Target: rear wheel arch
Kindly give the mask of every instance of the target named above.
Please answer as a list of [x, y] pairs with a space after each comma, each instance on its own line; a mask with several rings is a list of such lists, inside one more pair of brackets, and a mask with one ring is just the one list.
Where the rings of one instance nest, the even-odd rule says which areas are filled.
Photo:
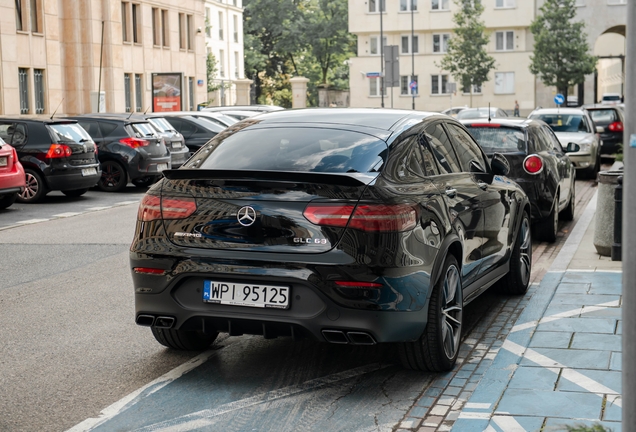
[[[458, 264], [460, 272], [461, 274], [463, 250], [459, 238], [455, 236], [450, 236], [443, 241], [436, 258], [431, 275], [431, 286], [434, 286], [438, 281], [441, 276], [443, 266], [447, 256], [450, 255], [454, 256]], [[430, 288], [427, 297], [430, 298], [432, 291]]]

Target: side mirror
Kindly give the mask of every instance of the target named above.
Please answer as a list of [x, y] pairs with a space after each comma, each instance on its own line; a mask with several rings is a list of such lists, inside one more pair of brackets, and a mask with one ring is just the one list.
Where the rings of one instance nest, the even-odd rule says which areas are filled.
[[600, 133], [604, 133], [605, 131], [604, 127], [600, 126], [596, 126], [596, 132], [600, 134]]
[[565, 150], [566, 153], [571, 153], [580, 151], [580, 147], [578, 144], [570, 142], [567, 146]]
[[497, 175], [507, 176], [510, 171], [510, 165], [507, 159], [502, 154], [498, 153], [494, 153], [492, 158], [491, 163], [492, 172]]

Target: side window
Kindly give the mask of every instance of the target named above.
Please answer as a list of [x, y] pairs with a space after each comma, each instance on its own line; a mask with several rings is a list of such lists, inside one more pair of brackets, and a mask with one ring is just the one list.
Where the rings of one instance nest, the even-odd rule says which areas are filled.
[[593, 132], [592, 128], [588, 119], [585, 115], [584, 117], [583, 115], [581, 125], [580, 124], [579, 128], [582, 132], [591, 133]]
[[190, 136], [197, 131], [197, 127], [185, 121], [183, 121], [181, 126], [180, 133], [185, 136], [183, 137], [188, 137]]
[[166, 120], [173, 126], [175, 130], [181, 133], [181, 129], [183, 125], [183, 122], [179, 119], [175, 117], [166, 117]]
[[562, 147], [559, 141], [555, 135], [552, 129], [545, 126], [541, 128], [546, 136], [547, 141], [555, 151], [563, 153], [564, 152]]
[[101, 133], [102, 137], [106, 137], [114, 133], [114, 131], [118, 128], [117, 124], [108, 122], [99, 122], [99, 126]]
[[531, 140], [534, 145], [534, 152], [550, 151], [552, 149], [552, 145], [551, 141], [547, 141], [544, 133], [540, 129], [536, 128], [528, 128], [528, 134]]
[[408, 166], [410, 171], [416, 174], [422, 176], [426, 176], [423, 168], [424, 163], [423, 162], [422, 154], [418, 148], [417, 139], [412, 139], [411, 150], [408, 159]]
[[95, 121], [82, 120], [78, 120], [78, 124], [90, 135], [93, 140], [97, 139], [101, 139], [102, 137], [98, 123]]
[[1, 123], [0, 126], [0, 138], [2, 138], [6, 143], [10, 143], [14, 129], [13, 126], [12, 128], [13, 123]]
[[435, 158], [432, 153], [425, 140], [420, 138], [420, 145], [419, 147], [423, 157], [423, 165], [426, 176], [434, 176], [439, 174], [439, 170], [438, 170], [435, 162]]
[[9, 129], [13, 128], [13, 133], [12, 139], [10, 144], [16, 146], [22, 146], [26, 144], [27, 140], [27, 129], [25, 124], [19, 123], [14, 123]]
[[463, 171], [470, 172], [470, 162], [473, 161], [477, 162], [485, 171], [488, 165], [486, 163], [480, 148], [473, 140], [468, 133], [456, 125], [449, 123], [446, 124], [451, 137], [455, 145], [454, 147], [460, 160]]
[[439, 165], [440, 173], [442, 174], [457, 173], [462, 171], [462, 170], [452, 148], [451, 143], [440, 122], [429, 126], [425, 129], [426, 137], [432, 152]]

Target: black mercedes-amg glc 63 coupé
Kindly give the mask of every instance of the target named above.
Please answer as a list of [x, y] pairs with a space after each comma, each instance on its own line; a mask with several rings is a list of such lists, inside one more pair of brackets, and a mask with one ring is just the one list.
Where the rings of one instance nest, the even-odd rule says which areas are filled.
[[490, 162], [462, 124], [447, 116], [424, 112], [371, 109], [310, 109], [272, 112], [234, 124], [206, 144], [180, 169], [164, 171], [165, 178], [151, 187], [141, 202], [130, 259], [135, 291], [136, 323], [150, 328], [158, 342], [173, 349], [189, 350], [206, 349], [222, 331], [231, 335], [306, 336], [331, 343], [358, 344], [396, 343], [402, 363], [410, 369], [437, 371], [452, 369], [459, 350], [464, 306], [495, 283], [506, 293], [524, 295], [529, 283], [531, 267], [530, 205], [523, 190], [505, 176], [510, 167], [503, 156], [495, 154]]

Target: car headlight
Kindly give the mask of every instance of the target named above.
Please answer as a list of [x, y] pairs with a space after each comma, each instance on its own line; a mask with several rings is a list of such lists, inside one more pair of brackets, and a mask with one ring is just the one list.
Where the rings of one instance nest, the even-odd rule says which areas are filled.
[[590, 140], [584, 140], [578, 143], [578, 144], [580, 148], [579, 152], [590, 152], [592, 144], [592, 141]]

